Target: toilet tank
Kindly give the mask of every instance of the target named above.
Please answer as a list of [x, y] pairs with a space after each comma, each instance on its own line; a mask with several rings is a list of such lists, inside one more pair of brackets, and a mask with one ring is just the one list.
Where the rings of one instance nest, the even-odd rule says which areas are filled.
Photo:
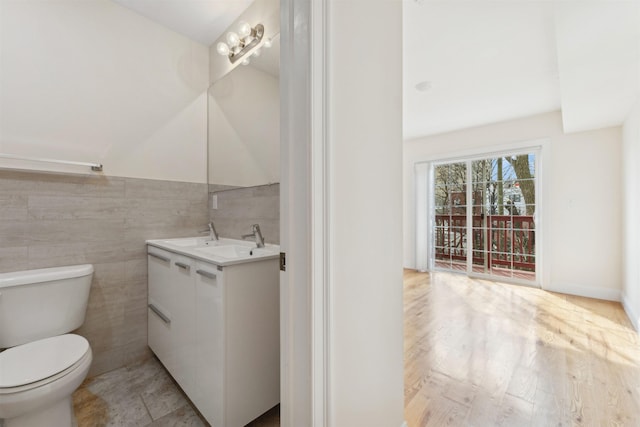
[[91, 264], [79, 265], [13, 272], [0, 274], [0, 348], [7, 348], [33, 341], [70, 332], [82, 325], [84, 321], [94, 268]]

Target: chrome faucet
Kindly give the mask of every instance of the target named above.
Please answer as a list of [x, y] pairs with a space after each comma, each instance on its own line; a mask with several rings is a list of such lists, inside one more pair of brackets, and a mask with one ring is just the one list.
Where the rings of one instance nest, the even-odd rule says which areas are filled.
[[219, 240], [219, 236], [214, 226], [213, 222], [211, 222], [207, 224], [209, 229], [201, 231], [201, 233], [209, 233], [209, 236], [211, 241], [215, 241]]
[[262, 235], [260, 228], [258, 224], [253, 224], [252, 227], [252, 233], [250, 234], [244, 235], [243, 234], [242, 239], [246, 239], [250, 237], [255, 239], [256, 244], [258, 248], [264, 248], [265, 246], [264, 242], [264, 238]]

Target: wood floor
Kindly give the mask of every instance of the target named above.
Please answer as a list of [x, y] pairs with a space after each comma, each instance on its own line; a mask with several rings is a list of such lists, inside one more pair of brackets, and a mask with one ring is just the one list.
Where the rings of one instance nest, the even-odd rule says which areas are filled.
[[404, 277], [405, 345], [405, 416], [409, 427], [439, 426], [574, 426], [640, 426], [640, 340], [619, 303], [603, 301], [546, 292], [538, 289], [471, 279], [461, 275], [446, 273], [429, 274], [406, 271]]

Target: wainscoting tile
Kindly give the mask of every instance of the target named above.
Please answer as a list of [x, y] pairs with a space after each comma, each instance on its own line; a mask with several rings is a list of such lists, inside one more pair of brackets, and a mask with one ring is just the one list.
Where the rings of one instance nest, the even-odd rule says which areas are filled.
[[249, 197], [247, 198], [235, 198], [225, 199], [219, 198], [218, 203], [217, 216], [222, 217], [242, 219], [245, 218], [254, 218], [279, 219], [279, 198], [273, 197]]
[[128, 179], [126, 182], [125, 197], [131, 200], [142, 199], [146, 198], [151, 199], [178, 199], [199, 200], [207, 197], [208, 192], [208, 188], [207, 184], [164, 181], [141, 179]]
[[137, 342], [123, 346], [121, 350], [122, 352], [123, 364], [127, 366], [133, 364], [141, 363], [151, 358], [153, 355], [147, 344], [145, 335], [145, 342]]
[[27, 235], [27, 222], [24, 220], [17, 219], [15, 220], [0, 221], [0, 241], [3, 247], [27, 246], [28, 242]]
[[221, 235], [235, 238], [250, 232], [251, 223], [259, 223], [268, 243], [279, 242], [279, 185], [225, 191], [220, 193], [219, 202], [223, 209], [215, 211], [209, 209], [210, 186], [202, 184], [88, 175], [76, 175], [0, 170], [0, 272], [91, 263], [95, 269], [85, 322], [77, 332], [89, 339], [94, 359], [89, 375], [94, 376], [150, 357], [147, 341], [147, 276], [146, 239], [198, 236], [212, 217]]
[[30, 245], [68, 243], [93, 242], [100, 243], [107, 242], [122, 241], [124, 234], [124, 219], [79, 219], [77, 220], [47, 220], [29, 221], [28, 225], [29, 229], [26, 238]]
[[95, 271], [88, 303], [87, 313], [84, 324], [79, 328], [78, 333], [86, 337], [89, 341], [95, 353], [101, 353], [122, 345], [123, 335], [126, 328], [124, 317], [126, 298], [124, 283], [124, 262], [104, 264], [94, 264]]
[[7, 221], [24, 220], [27, 215], [28, 198], [24, 195], [16, 194], [4, 194], [0, 193], [0, 221]]
[[243, 235], [251, 232], [251, 225], [256, 223], [260, 225], [263, 234], [267, 243], [279, 244], [280, 228], [279, 220], [280, 216], [279, 208], [280, 204], [279, 189], [279, 184], [233, 189], [215, 193], [218, 198], [218, 208], [209, 210], [211, 219], [215, 224], [217, 230], [222, 237], [239, 238]]
[[125, 178], [109, 177], [98, 175], [78, 175], [32, 172], [8, 171], [0, 171], [0, 179], [3, 183], [0, 187], [0, 193], [14, 193], [34, 195], [61, 196], [66, 197], [73, 196], [93, 198], [102, 197], [124, 197]]
[[117, 262], [123, 260], [123, 252], [126, 247], [124, 242], [120, 240], [96, 242], [89, 243], [85, 242], [75, 243], [67, 243], [65, 238], [65, 243], [55, 244], [46, 244], [31, 246], [29, 248], [29, 268], [39, 268], [68, 265], [72, 265], [89, 263], [93, 264]]
[[123, 198], [96, 198], [60, 196], [55, 197], [34, 195], [29, 197], [28, 206], [28, 215], [30, 219], [41, 220], [66, 220], [87, 219], [91, 220], [95, 219], [102, 220], [108, 219], [112, 220], [125, 218], [126, 208], [128, 205]]
[[0, 273], [7, 272], [19, 271], [28, 269], [28, 247], [23, 246], [21, 247], [0, 247]]
[[[121, 347], [110, 347], [106, 350], [94, 351], [93, 348], [94, 344], [90, 342], [93, 353], [93, 360], [88, 374], [88, 378], [103, 374], [125, 366], [125, 360]], [[77, 332], [81, 335], [86, 336], [80, 332]]]

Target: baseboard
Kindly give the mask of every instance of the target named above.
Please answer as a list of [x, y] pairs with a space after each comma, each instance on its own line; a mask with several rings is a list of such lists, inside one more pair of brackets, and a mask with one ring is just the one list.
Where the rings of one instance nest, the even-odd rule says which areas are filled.
[[622, 304], [625, 311], [636, 331], [640, 332], [640, 317], [637, 312], [635, 312], [630, 303], [628, 299], [627, 295], [622, 295]]
[[557, 283], [550, 286], [544, 286], [543, 289], [547, 291], [562, 293], [566, 294], [611, 301], [621, 301], [621, 290], [606, 288], [563, 283], [557, 284]]

